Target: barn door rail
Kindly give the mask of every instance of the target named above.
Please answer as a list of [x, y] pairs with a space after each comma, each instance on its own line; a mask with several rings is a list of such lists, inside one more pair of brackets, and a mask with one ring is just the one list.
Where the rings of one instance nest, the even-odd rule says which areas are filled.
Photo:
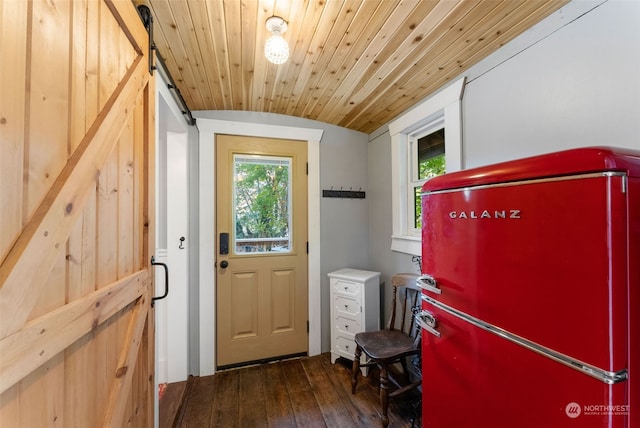
[[152, 255], [151, 260], [151, 265], [154, 266], [162, 266], [164, 270], [165, 276], [165, 288], [164, 292], [161, 296], [153, 297], [152, 298], [151, 306], [153, 307], [154, 305], [156, 300], [160, 300], [165, 298], [168, 296], [169, 288], [169, 279], [168, 268], [167, 264], [160, 262], [156, 262], [154, 257]]
[[[185, 119], [189, 125], [194, 126], [197, 121], [193, 116], [173, 78], [169, 72], [161, 54], [153, 39], [153, 16], [148, 6], [142, 4], [137, 7], [138, 13], [149, 36], [149, 72], [152, 76], [154, 70], [158, 70], [167, 84], [168, 89], [173, 92], [174, 99], [180, 106], [182, 114], [186, 116]], [[154, 60], [161, 66], [158, 67], [155, 65]]]

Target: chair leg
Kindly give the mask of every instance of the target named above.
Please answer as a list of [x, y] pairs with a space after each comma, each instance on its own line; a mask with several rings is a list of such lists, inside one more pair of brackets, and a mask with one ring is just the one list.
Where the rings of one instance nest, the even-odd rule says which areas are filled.
[[404, 358], [404, 357], [400, 359], [400, 362], [403, 372], [404, 375], [408, 375], [409, 372], [408, 371], [407, 365], [406, 358]]
[[358, 377], [360, 373], [360, 362], [362, 351], [361, 347], [357, 344], [356, 347], [352, 368], [352, 377], [351, 381], [352, 387], [352, 394], [355, 394], [356, 389], [358, 381]]
[[412, 418], [412, 423], [411, 428], [414, 428], [416, 425], [416, 419], [417, 421], [421, 417], [422, 405], [421, 399], [420, 398], [414, 406], [414, 414]]
[[388, 414], [389, 392], [389, 383], [387, 367], [386, 365], [380, 365], [380, 398], [382, 410], [382, 427], [385, 428], [388, 426], [389, 422]]

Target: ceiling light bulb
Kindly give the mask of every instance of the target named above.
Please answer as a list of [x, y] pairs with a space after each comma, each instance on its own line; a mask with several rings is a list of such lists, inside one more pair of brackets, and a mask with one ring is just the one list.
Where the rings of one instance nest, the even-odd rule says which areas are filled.
[[282, 64], [286, 62], [288, 58], [289, 54], [289, 49], [288, 44], [279, 33], [275, 33], [265, 42], [265, 49], [264, 49], [266, 58], [271, 62], [275, 64]]
[[278, 64], [282, 64], [287, 61], [289, 54], [288, 42], [280, 35], [287, 30], [287, 23], [280, 17], [273, 16], [266, 20], [266, 28], [273, 34], [266, 41], [264, 49], [265, 56], [270, 63]]

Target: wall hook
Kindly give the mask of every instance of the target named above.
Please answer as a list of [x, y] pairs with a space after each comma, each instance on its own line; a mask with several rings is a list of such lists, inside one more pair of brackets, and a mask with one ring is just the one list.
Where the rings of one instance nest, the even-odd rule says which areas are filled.
[[184, 248], [183, 244], [186, 238], [183, 236], [179, 238], [180, 242], [179, 247], [177, 248], [181, 249], [185, 249]]

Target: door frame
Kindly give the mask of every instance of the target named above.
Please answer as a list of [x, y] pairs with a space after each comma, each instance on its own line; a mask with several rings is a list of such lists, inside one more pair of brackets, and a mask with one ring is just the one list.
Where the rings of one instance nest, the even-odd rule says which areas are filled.
[[[156, 244], [155, 255], [158, 262], [167, 263], [170, 268], [170, 282], [182, 285], [171, 289], [167, 299], [156, 302], [156, 385], [186, 380], [189, 374], [189, 314], [188, 302], [191, 291], [190, 279], [188, 274], [190, 251], [189, 227], [190, 209], [189, 177], [185, 177], [187, 186], [185, 190], [187, 199], [185, 220], [187, 229], [183, 233], [187, 238], [185, 243], [186, 263], [183, 267], [186, 275], [179, 281], [174, 281], [176, 272], [181, 273], [182, 269], [176, 269], [176, 261], [170, 257], [170, 245], [179, 245], [176, 239], [170, 240], [168, 236], [170, 226], [169, 222], [171, 208], [167, 203], [169, 184], [173, 179], [169, 174], [169, 160], [167, 153], [171, 144], [180, 143], [185, 144], [185, 168], [189, 162], [189, 125], [170, 91], [163, 72], [158, 73], [156, 80], [156, 161]], [[165, 286], [162, 271], [156, 271], [156, 295], [162, 295]]]
[[225, 134], [307, 141], [308, 183], [308, 234], [309, 248], [308, 287], [308, 309], [309, 333], [308, 352], [310, 356], [319, 355], [321, 351], [321, 283], [320, 260], [320, 201], [319, 146], [323, 133], [321, 129], [305, 128], [244, 122], [227, 121], [203, 118], [196, 118], [199, 134], [199, 272], [200, 335], [199, 339], [200, 365], [199, 376], [214, 374], [216, 369], [215, 359], [216, 353], [215, 336], [211, 333], [216, 331], [215, 297], [216, 293], [215, 263], [216, 259], [215, 200], [212, 196], [212, 189], [215, 189], [215, 134]]

